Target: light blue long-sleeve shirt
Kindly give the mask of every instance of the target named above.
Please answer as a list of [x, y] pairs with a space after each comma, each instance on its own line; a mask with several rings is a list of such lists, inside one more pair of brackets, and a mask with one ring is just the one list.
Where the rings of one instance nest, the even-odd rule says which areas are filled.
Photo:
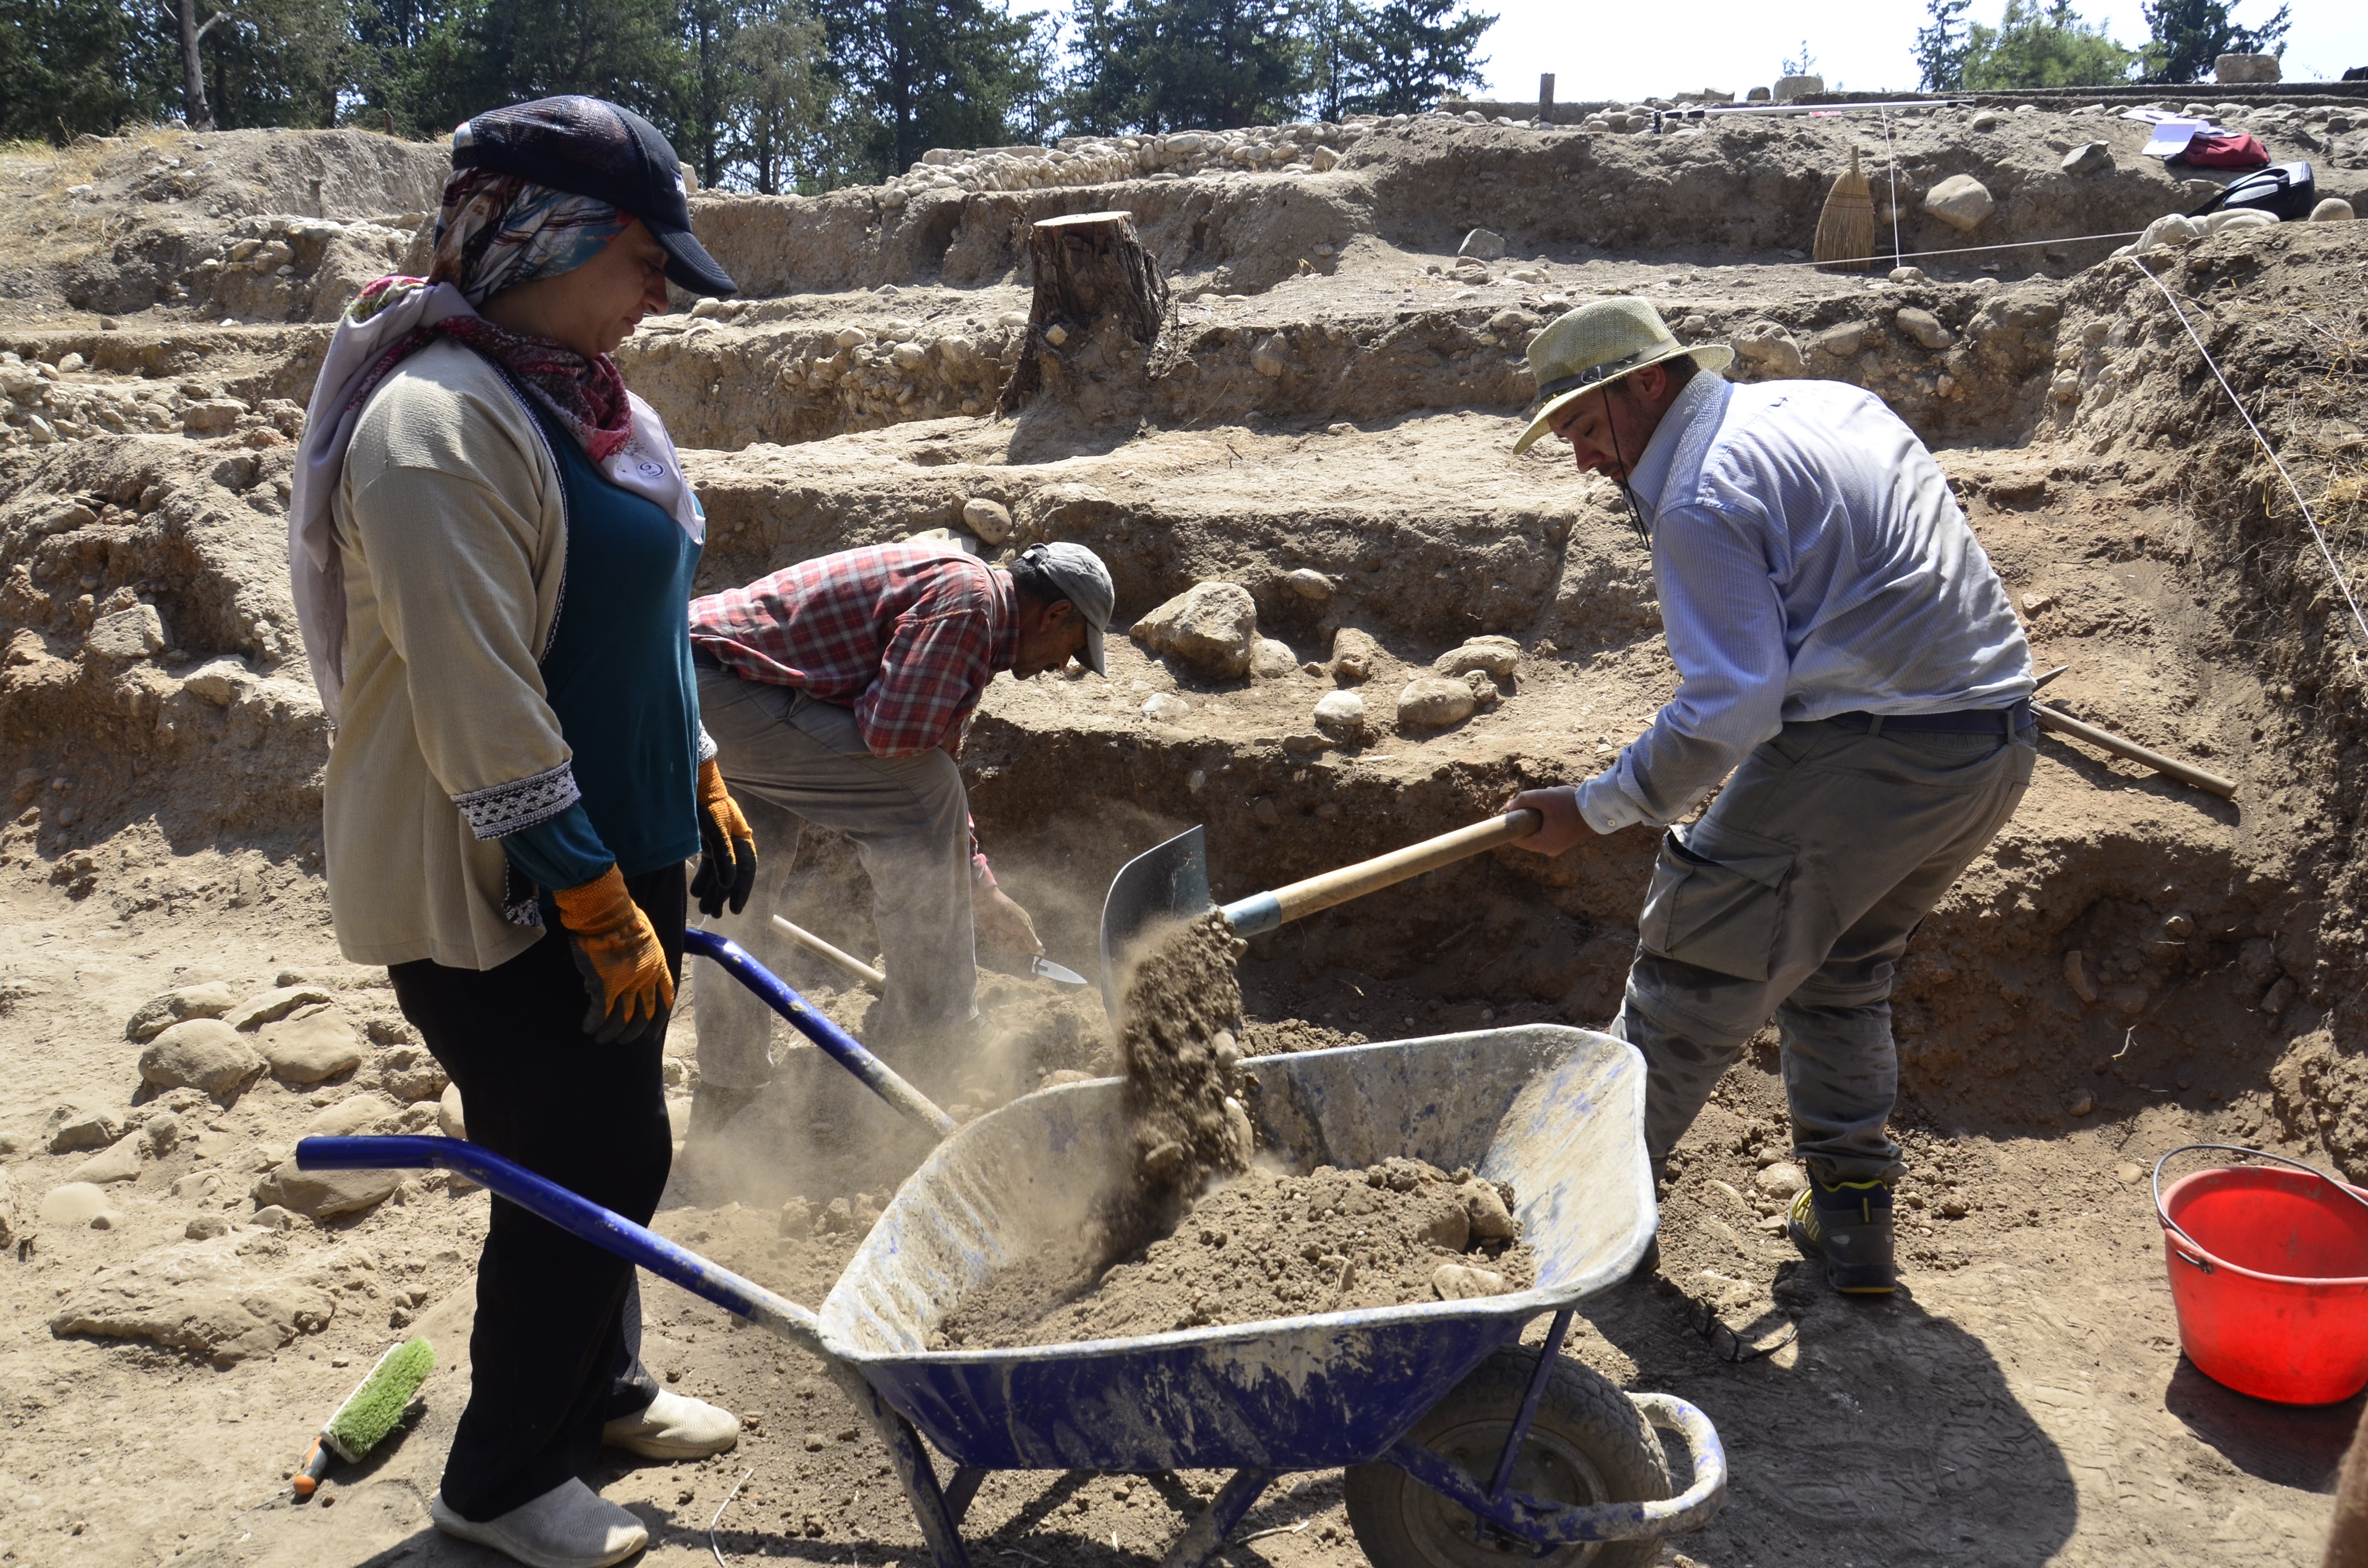
[[1682, 678], [1676, 695], [1607, 770], [1577, 789], [1578, 809], [1597, 832], [1677, 820], [1781, 726], [1854, 710], [1910, 715], [2007, 706], [2033, 691], [2029, 649], [2010, 601], [1931, 455], [1908, 427], [1871, 392], [1837, 381], [1798, 380], [1736, 385], [1706, 371], [1692, 378], [1662, 420], [1635, 467], [1630, 485], [1650, 528], [1654, 572], [1668, 644]]

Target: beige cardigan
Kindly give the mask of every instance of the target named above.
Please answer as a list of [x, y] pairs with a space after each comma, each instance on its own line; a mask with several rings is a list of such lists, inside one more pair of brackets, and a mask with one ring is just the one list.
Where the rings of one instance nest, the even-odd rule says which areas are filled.
[[373, 394], [356, 428], [332, 508], [348, 602], [343, 710], [328, 765], [324, 806], [326, 866], [335, 933], [348, 960], [381, 966], [426, 959], [451, 967], [487, 970], [522, 953], [543, 934], [504, 915], [507, 865], [498, 835], [555, 815], [576, 799], [569, 749], [546, 699], [538, 665], [560, 613], [566, 546], [564, 489], [541, 428], [501, 376], [473, 351], [441, 338], [406, 359]]

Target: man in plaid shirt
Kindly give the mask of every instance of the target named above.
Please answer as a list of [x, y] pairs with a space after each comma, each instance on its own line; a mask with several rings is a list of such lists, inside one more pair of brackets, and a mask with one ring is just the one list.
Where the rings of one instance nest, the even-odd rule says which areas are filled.
[[[1105, 564], [1081, 545], [1031, 546], [1006, 571], [946, 545], [881, 545], [817, 558], [690, 604], [690, 632], [704, 725], [717, 744], [720, 767], [766, 840], [759, 864], [776, 879], [790, 866], [801, 819], [851, 837], [870, 880], [887, 980], [873, 1033], [891, 1045], [957, 1028], [974, 1015], [975, 941], [1025, 957], [1042, 951], [1027, 914], [999, 889], [975, 841], [957, 761], [967, 720], [997, 670], [1026, 679], [1078, 659], [1099, 675], [1114, 591]], [[769, 1078], [770, 1011], [739, 986], [702, 988], [695, 1008], [700, 1075], [693, 1118], [701, 1134], [727, 1120]], [[760, 957], [780, 955], [768, 925], [779, 881], [739, 914], [711, 923]]]

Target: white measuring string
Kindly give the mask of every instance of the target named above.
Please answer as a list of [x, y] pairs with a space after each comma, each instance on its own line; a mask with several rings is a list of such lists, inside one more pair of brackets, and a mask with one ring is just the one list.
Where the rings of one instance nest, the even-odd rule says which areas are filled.
[[1895, 268], [1902, 265], [1898, 217], [1897, 180], [1896, 158], [1886, 108], [1883, 111], [1882, 119], [1886, 143], [1886, 154], [1889, 166], [1889, 178], [1891, 220], [1894, 240], [1894, 256]]
[[[2208, 368], [2290, 492], [2312, 538], [2360, 631], [2363, 645], [2368, 645], [2368, 614], [2364, 614], [2313, 513], [2293, 476], [2215, 363], [2174, 293], [2135, 255], [2125, 257], [2156, 287], [2173, 311]], [[2360, 652], [2353, 652], [2355, 669], [2361, 665]]]

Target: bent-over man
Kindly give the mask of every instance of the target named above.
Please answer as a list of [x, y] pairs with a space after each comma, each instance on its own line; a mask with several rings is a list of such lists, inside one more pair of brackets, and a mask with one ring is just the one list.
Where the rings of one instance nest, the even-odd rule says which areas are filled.
[[1897, 1085], [1889, 1000], [1895, 966], [1916, 926], [2016, 809], [2036, 761], [2029, 651], [2010, 601], [1929, 450], [1877, 397], [1848, 384], [1813, 380], [1733, 385], [1717, 374], [1734, 357], [1725, 346], [1680, 347], [1649, 304], [1623, 297], [1584, 305], [1546, 327], [1528, 351], [1543, 404], [1515, 450], [1550, 432], [1571, 445], [1578, 468], [1620, 483], [1649, 549], [1678, 692], [1611, 767], [1578, 787], [1523, 791], [1512, 804], [1542, 811], [1545, 825], [1521, 846], [1553, 855], [1594, 834], [1675, 824], [1723, 779], [1725, 787], [1698, 821], [1663, 834], [1615, 1031], [1648, 1061], [1646, 1148], [1656, 1176], [1744, 1042], [1775, 1014], [1796, 1152], [1812, 1179], [1790, 1210], [1789, 1233], [1841, 1292], [1886, 1293], [1895, 1288], [1891, 1185], [1902, 1168], [1886, 1128]]
[[[800, 819], [848, 835], [869, 877], [886, 981], [871, 1034], [890, 1044], [940, 1040], [975, 1016], [976, 938], [1022, 957], [1042, 951], [1027, 913], [1001, 891], [975, 841], [957, 760], [966, 722], [996, 671], [1024, 678], [1060, 668], [1076, 656], [1099, 675], [1115, 593], [1105, 564], [1082, 545], [1032, 545], [1006, 571], [945, 545], [881, 545], [819, 557], [690, 605], [690, 630], [702, 720], [717, 745], [720, 768], [740, 799], [776, 807], [780, 841], [763, 845], [768, 883], [740, 915], [718, 918], [715, 927], [761, 955], [780, 880], [791, 864]], [[694, 1136], [711, 1132], [755, 1096], [770, 1077], [770, 1010], [736, 984], [711, 983], [696, 990], [700, 1087], [694, 1102]]]

